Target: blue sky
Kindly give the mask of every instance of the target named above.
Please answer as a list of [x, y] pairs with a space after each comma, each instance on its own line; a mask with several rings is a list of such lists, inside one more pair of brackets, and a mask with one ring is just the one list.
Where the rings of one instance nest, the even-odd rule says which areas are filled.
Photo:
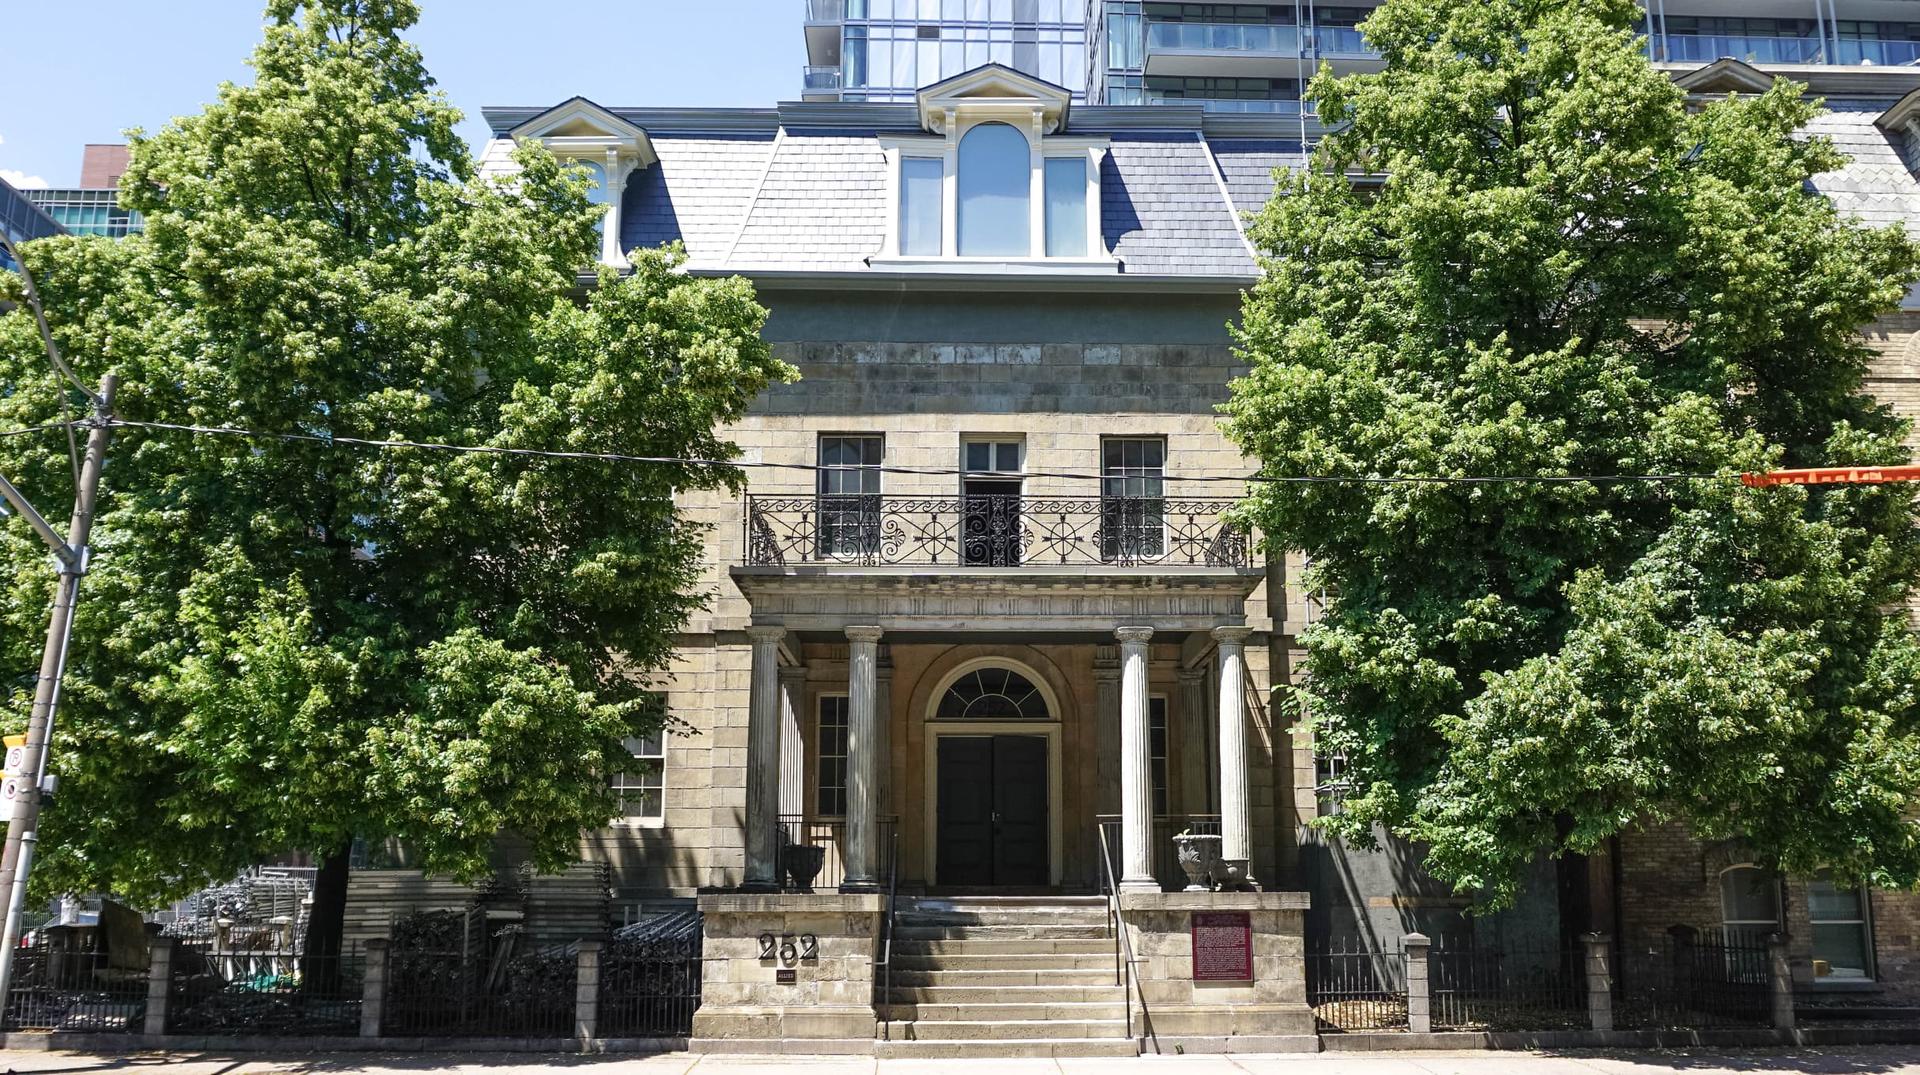
[[[409, 36], [422, 48], [428, 68], [467, 118], [462, 130], [471, 143], [486, 137], [478, 112], [486, 105], [554, 103], [578, 93], [608, 105], [764, 106], [798, 97], [804, 54], [800, 0], [423, 0], [423, 18]], [[215, 97], [220, 81], [249, 79], [245, 62], [259, 36], [263, 0], [90, 0], [84, 3], [8, 3], [0, 49], [0, 174], [57, 186], [77, 183], [83, 143], [121, 141], [120, 131], [133, 126], [157, 129], [173, 116], [195, 112]]]

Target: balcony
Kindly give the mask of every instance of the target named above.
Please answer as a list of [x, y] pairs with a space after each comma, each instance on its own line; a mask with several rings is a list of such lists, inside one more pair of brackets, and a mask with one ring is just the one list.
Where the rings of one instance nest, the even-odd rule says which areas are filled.
[[803, 72], [803, 89], [808, 93], [821, 92], [833, 93], [842, 87], [842, 69], [837, 66], [806, 66]]
[[1294, 72], [1301, 39], [1294, 25], [1150, 21], [1146, 27], [1145, 72], [1150, 75], [1196, 76], [1219, 75], [1274, 75]]
[[1242, 569], [1253, 567], [1250, 535], [1227, 517], [1237, 501], [1230, 497], [1212, 498], [986, 495], [943, 496], [748, 496], [745, 523], [745, 567], [824, 566], [973, 568], [1132, 567]]
[[841, 59], [842, 24], [845, 16], [845, 0], [803, 0], [805, 7], [804, 30], [807, 49], [807, 59], [810, 64], [839, 66]]
[[1277, 115], [1299, 115], [1302, 103], [1296, 99], [1242, 99], [1186, 97], [1149, 93], [1145, 96], [1147, 103], [1158, 105], [1199, 105], [1205, 112]]
[[1836, 42], [1834, 63], [1845, 65], [1906, 66], [1920, 64], [1920, 41], [1893, 39], [1841, 39]]
[[[1755, 64], [1817, 64], [1826, 62], [1820, 38], [1784, 37], [1749, 35], [1702, 35], [1668, 34], [1660, 37], [1655, 46], [1660, 58], [1669, 62], [1706, 64], [1727, 57]], [[1861, 41], [1849, 44], [1873, 45], [1877, 42]]]

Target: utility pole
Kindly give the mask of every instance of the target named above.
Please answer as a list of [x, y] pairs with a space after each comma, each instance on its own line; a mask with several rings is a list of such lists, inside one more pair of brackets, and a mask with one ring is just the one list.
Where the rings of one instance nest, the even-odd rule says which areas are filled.
[[60, 695], [79, 584], [88, 567], [88, 545], [105, 455], [111, 432], [112, 407], [118, 378], [111, 373], [101, 379], [99, 393], [93, 400], [94, 411], [68, 535], [64, 542], [11, 484], [0, 478], [0, 492], [52, 548], [59, 573], [46, 642], [26, 737], [24, 769], [9, 785], [14, 792], [4, 850], [0, 855], [0, 961], [0, 997], [9, 996], [14, 954], [17, 948], [41, 804], [47, 789], [48, 749]]

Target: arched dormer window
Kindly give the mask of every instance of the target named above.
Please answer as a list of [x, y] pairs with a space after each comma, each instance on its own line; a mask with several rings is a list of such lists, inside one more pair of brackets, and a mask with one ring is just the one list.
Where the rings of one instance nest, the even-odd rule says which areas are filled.
[[1009, 69], [988, 65], [920, 91], [920, 112], [927, 136], [881, 138], [887, 154], [891, 208], [884, 247], [868, 261], [878, 267], [926, 268], [949, 271], [976, 260], [988, 272], [1008, 262], [1031, 262], [1034, 267], [1075, 272], [1117, 272], [1118, 263], [1106, 250], [1100, 227], [1100, 167], [1107, 139], [1064, 134], [1070, 92]]
[[[608, 178], [607, 171], [604, 165], [595, 160], [583, 160], [575, 163], [587, 172], [592, 185], [589, 194], [589, 200], [595, 205], [606, 205], [609, 201]], [[596, 230], [604, 232], [606, 220], [604, 216], [596, 223]]]
[[1031, 187], [1030, 148], [1024, 135], [1004, 122], [987, 122], [976, 125], [958, 141], [958, 250], [959, 256], [1030, 257]]
[[[598, 225], [602, 237], [600, 262], [618, 267], [627, 265], [620, 243], [622, 194], [631, 175], [658, 162], [650, 138], [644, 130], [592, 102], [576, 97], [530, 118], [509, 130], [506, 135], [516, 142], [538, 142], [564, 163], [586, 169], [594, 183], [589, 195], [594, 204], [608, 206]], [[500, 163], [488, 174], [507, 174], [513, 167]]]

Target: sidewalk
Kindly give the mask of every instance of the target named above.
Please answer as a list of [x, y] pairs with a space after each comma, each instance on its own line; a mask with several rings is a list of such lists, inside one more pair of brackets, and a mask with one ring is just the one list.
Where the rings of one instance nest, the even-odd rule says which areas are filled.
[[575, 1075], [847, 1075], [1104, 1075], [1111, 1072], [1137, 1072], [1143, 1075], [1635, 1075], [1682, 1072], [1692, 1075], [1920, 1075], [1920, 1046], [1805, 1050], [1737, 1050], [1539, 1054], [1484, 1052], [1400, 1054], [1292, 1054], [1276, 1056], [1145, 1057], [1138, 1059], [876, 1061], [870, 1058], [739, 1057], [676, 1054], [650, 1057], [500, 1054], [188, 1054], [152, 1053], [105, 1056], [44, 1052], [0, 1053], [7, 1075], [409, 1075], [427, 1071], [477, 1075], [531, 1075], [569, 1071]]

